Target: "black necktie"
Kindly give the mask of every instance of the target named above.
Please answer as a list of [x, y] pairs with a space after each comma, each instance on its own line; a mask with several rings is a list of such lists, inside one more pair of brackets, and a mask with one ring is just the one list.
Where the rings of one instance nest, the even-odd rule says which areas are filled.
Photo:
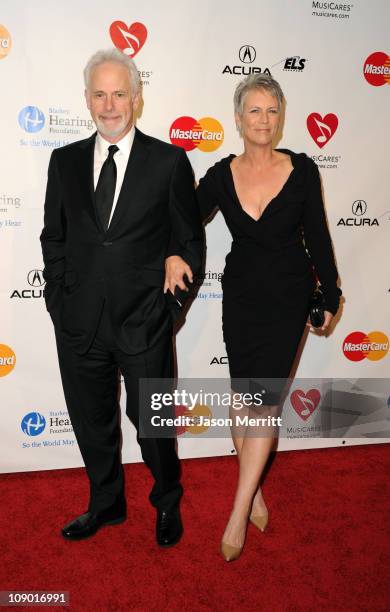
[[108, 147], [109, 154], [101, 169], [95, 193], [95, 200], [97, 209], [101, 223], [105, 231], [108, 229], [109, 221], [115, 193], [117, 170], [114, 155], [119, 149], [115, 144]]

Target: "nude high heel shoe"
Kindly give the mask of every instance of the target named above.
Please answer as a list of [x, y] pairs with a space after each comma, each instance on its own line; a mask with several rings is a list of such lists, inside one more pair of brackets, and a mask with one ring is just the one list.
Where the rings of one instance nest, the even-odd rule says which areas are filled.
[[263, 532], [264, 532], [265, 529], [268, 523], [268, 519], [269, 517], [268, 512], [267, 510], [265, 514], [257, 515], [251, 514], [249, 518], [250, 522], [258, 529]]
[[[221, 553], [225, 561], [230, 562], [228, 561], [233, 561], [239, 558], [243, 550], [245, 542], [247, 527], [247, 522], [246, 522], [243, 542], [241, 546], [237, 546], [231, 545], [227, 543], [222, 539], [221, 544]], [[248, 521], [248, 516], [246, 520]]]
[[226, 562], [233, 561], [239, 558], [243, 549], [243, 546], [239, 547], [236, 547], [228, 544], [223, 541], [221, 543], [221, 553]]

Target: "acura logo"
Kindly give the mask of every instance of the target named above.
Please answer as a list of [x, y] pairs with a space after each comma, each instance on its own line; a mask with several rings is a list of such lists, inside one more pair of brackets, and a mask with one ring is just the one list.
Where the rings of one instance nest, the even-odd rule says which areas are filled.
[[352, 207], [352, 211], [355, 216], [360, 216], [364, 215], [367, 209], [367, 203], [363, 200], [357, 200], [353, 202]]
[[31, 270], [28, 274], [27, 279], [30, 286], [36, 287], [40, 287], [44, 285], [45, 284], [45, 280], [43, 279], [42, 270], [34, 269], [36, 270]]
[[239, 58], [241, 62], [246, 63], [253, 63], [256, 57], [256, 51], [254, 47], [249, 45], [245, 45], [240, 48], [239, 53]]

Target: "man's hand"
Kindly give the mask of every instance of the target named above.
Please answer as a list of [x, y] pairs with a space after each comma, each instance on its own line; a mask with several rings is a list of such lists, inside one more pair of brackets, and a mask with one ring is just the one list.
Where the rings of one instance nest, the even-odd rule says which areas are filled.
[[182, 290], [189, 291], [184, 281], [184, 275], [186, 275], [191, 284], [193, 281], [193, 275], [190, 266], [179, 256], [171, 256], [165, 259], [165, 271], [164, 294], [169, 289], [173, 295], [177, 285]]

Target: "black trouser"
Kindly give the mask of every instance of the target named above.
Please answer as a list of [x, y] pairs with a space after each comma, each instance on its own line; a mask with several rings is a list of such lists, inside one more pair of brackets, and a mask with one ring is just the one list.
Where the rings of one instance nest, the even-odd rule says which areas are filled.
[[155, 482], [149, 497], [151, 503], [158, 509], [169, 510], [177, 504], [182, 494], [179, 460], [176, 453], [175, 438], [142, 438], [138, 437], [139, 425], [139, 399], [138, 378], [167, 378], [173, 376], [173, 352], [171, 336], [167, 335], [152, 348], [139, 355], [128, 355], [118, 348], [112, 331], [107, 308], [104, 309], [93, 343], [85, 355], [76, 354], [57, 334], [57, 348], [65, 398], [69, 414], [90, 482], [90, 512], [102, 511], [124, 496], [124, 480], [120, 452], [121, 438], [118, 394], [119, 390], [119, 368], [124, 378], [127, 395], [126, 413], [137, 430], [137, 440], [140, 445], [143, 459], [153, 475]]

